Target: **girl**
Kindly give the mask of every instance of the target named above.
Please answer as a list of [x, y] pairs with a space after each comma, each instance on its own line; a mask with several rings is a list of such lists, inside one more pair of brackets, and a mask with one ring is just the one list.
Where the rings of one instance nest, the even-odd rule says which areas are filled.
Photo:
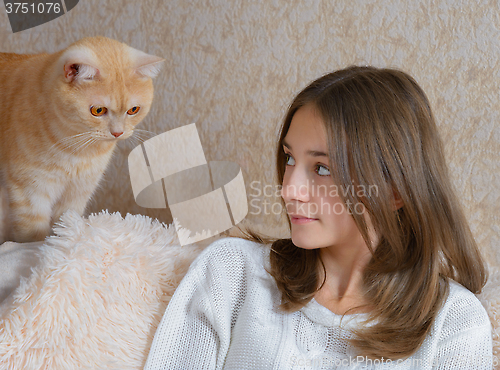
[[269, 241], [252, 234], [247, 239], [227, 238], [215, 242], [198, 257], [176, 291], [157, 330], [145, 369], [329, 369], [333, 368], [374, 369], [492, 369], [491, 327], [486, 312], [473, 293], [479, 293], [486, 282], [486, 272], [479, 252], [452, 188], [445, 163], [442, 146], [428, 101], [423, 91], [411, 77], [400, 71], [367, 67], [352, 67], [323, 76], [309, 85], [293, 100], [283, 124], [277, 150], [278, 176], [291, 230], [291, 239], [275, 240], [269, 249]]

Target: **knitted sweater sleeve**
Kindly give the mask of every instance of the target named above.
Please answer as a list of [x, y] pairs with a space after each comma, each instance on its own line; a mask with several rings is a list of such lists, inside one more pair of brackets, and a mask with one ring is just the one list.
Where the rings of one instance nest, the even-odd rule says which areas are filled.
[[242, 251], [236, 246], [231, 245], [231, 239], [223, 239], [214, 243], [202, 252], [191, 266], [188, 272], [176, 290], [166, 310], [162, 320], [156, 332], [146, 364], [145, 370], [176, 369], [222, 369], [229, 348], [232, 324], [238, 311], [237, 302], [241, 301], [241, 297], [236, 297], [237, 293], [242, 291], [243, 277], [245, 263]]

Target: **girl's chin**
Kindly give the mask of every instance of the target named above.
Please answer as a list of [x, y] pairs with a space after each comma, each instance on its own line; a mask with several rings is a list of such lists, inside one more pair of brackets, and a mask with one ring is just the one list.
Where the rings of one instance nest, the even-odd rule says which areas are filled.
[[319, 243], [316, 243], [312, 237], [307, 237], [306, 235], [294, 236], [294, 234], [292, 231], [292, 237], [291, 237], [293, 244], [299, 248], [304, 249], [311, 250], [320, 248], [324, 247]]

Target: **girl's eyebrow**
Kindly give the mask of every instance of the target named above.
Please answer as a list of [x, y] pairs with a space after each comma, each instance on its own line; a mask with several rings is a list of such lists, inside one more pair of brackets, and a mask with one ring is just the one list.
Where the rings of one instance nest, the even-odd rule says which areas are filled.
[[[321, 151], [309, 150], [305, 153], [308, 155], [315, 157], [329, 157], [327, 153]], [[287, 148], [290, 150], [292, 150], [291, 146], [283, 140], [282, 144]]]

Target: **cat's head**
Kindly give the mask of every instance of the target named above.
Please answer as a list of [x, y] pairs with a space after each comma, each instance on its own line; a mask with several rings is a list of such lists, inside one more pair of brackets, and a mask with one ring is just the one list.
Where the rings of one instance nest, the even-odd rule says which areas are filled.
[[55, 72], [56, 83], [54, 84], [57, 108], [56, 113], [65, 124], [66, 131], [74, 135], [81, 134], [97, 141], [126, 139], [132, 135], [134, 127], [148, 114], [153, 98], [153, 89], [152, 78], [157, 77], [164, 59], [147, 54], [114, 40], [102, 37], [83, 38], [58, 54]]

